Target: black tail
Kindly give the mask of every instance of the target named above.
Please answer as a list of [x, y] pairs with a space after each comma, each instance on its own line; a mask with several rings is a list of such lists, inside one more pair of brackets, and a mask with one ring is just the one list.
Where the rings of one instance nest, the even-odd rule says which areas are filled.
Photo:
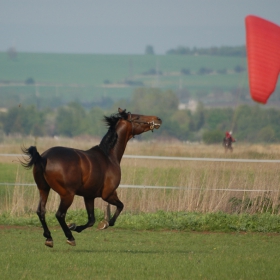
[[29, 146], [31, 147], [27, 148], [22, 147], [22, 152], [29, 157], [27, 158], [29, 159], [24, 159], [24, 162], [21, 161], [21, 164], [24, 168], [29, 169], [34, 165], [39, 164], [40, 164], [43, 169], [45, 168], [46, 164], [46, 160], [40, 156], [40, 155], [38, 152], [36, 147], [34, 146]]

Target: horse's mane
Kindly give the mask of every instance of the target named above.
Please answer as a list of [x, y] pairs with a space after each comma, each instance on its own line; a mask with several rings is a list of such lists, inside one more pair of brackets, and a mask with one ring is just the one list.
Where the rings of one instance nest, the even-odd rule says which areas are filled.
[[110, 150], [114, 147], [116, 143], [118, 138], [118, 134], [116, 133], [116, 129], [115, 127], [117, 123], [120, 119], [126, 119], [128, 118], [128, 114], [124, 109], [121, 113], [113, 114], [110, 116], [104, 116], [104, 118], [103, 120], [105, 123], [109, 128], [106, 134], [105, 135], [102, 139], [99, 145], [100, 149], [107, 155], [108, 155]]

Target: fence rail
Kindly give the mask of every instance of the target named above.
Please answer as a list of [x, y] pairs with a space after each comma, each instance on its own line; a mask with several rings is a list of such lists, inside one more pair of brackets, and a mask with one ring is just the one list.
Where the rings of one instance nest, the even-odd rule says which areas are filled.
[[[128, 155], [124, 155], [123, 158], [136, 159], [164, 160], [195, 161], [218, 162], [227, 162], [250, 163], [280, 163], [280, 160], [265, 160], [243, 159], [238, 159], [216, 158], [200, 158], [178, 157], [154, 156], [148, 156]], [[185, 190], [185, 191], [192, 190], [215, 191], [221, 191], [244, 192], [279, 192], [280, 190], [255, 190], [227, 188], [216, 188], [212, 189], [198, 188], [200, 187], [194, 188], [189, 187], [169, 186], [156, 186], [134, 185], [119, 185], [120, 188], [124, 188], [147, 189], [162, 189]], [[33, 183], [10, 183], [0, 182], [0, 185], [9, 186], [37, 186]], [[0, 154], [0, 157], [20, 157], [25, 156], [22, 154]]]
[[[191, 161], [196, 161], [217, 162], [227, 162], [248, 163], [280, 163], [280, 160], [276, 160], [256, 159], [238, 159], [218, 158], [201, 158], [181, 157], [176, 157], [156, 156], [149, 156], [129, 155], [124, 155], [123, 158], [136, 159], [143, 159], [158, 160], [162, 160]], [[0, 157], [21, 157], [26, 156], [23, 154], [0, 154]]]
[[[118, 188], [126, 188], [145, 189], [164, 189], [181, 190], [188, 191], [192, 190], [211, 191], [221, 191], [240, 192], [280, 192], [280, 190], [263, 190], [259, 189], [255, 190], [242, 189], [226, 188], [201, 188], [197, 187], [195, 188], [189, 187], [169, 186], [159, 186], [139, 185], [124, 185], [120, 184]], [[0, 183], [0, 186], [36, 186], [36, 184], [34, 183]]]

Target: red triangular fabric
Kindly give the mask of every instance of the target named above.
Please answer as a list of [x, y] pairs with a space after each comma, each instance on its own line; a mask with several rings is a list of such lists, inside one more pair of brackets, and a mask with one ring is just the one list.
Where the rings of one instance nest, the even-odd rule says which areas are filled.
[[280, 69], [280, 26], [259, 17], [250, 15], [245, 18], [246, 32], [246, 43], [248, 64], [249, 80], [250, 93], [252, 98], [257, 102], [266, 103], [269, 97], [275, 89]]

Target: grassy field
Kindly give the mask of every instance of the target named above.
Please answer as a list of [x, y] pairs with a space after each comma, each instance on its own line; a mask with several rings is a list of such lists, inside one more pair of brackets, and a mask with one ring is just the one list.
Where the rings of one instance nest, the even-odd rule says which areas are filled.
[[[151, 189], [147, 188], [137, 189], [119, 188], [118, 193], [125, 206], [124, 212], [134, 213], [162, 211], [188, 211], [211, 212], [223, 211], [229, 213], [273, 213], [278, 214], [280, 210], [280, 167], [278, 163], [246, 163], [224, 162], [183, 161], [153, 160], [122, 158], [122, 185], [163, 186], [168, 186], [172, 189]], [[171, 143], [164, 142], [154, 143], [132, 141], [127, 147], [126, 154], [196, 157], [219, 158], [280, 159], [280, 147], [276, 145], [253, 145], [239, 144], [235, 146], [233, 154], [225, 154], [221, 145], [190, 144], [177, 142]], [[11, 212], [17, 215], [27, 212], [36, 210], [38, 201], [38, 192], [35, 186], [20, 186], [29, 183], [34, 184], [31, 171], [27, 171], [22, 168], [17, 158], [7, 157], [1, 157], [1, 165], [0, 175], [2, 183], [12, 183], [16, 186], [1, 185], [1, 201], [3, 201], [2, 212]], [[40, 153], [50, 147], [58, 145], [87, 149], [100, 142], [94, 138], [89, 146], [89, 138], [84, 141], [80, 138], [76, 139], [64, 139], [40, 138], [35, 141]], [[34, 139], [30, 138], [23, 143], [20, 139], [11, 140], [0, 146], [0, 153], [20, 153], [20, 146], [23, 144], [27, 146], [34, 144]], [[48, 204], [48, 211], [56, 211], [60, 199], [52, 192]], [[73, 209], [84, 209], [83, 199], [77, 197], [71, 207]], [[104, 209], [105, 205], [102, 200], [96, 199], [96, 207]], [[177, 189], [171, 187], [181, 187]]]
[[[45, 247], [39, 220], [35, 212], [38, 202], [38, 192], [35, 186], [21, 186], [20, 183], [33, 183], [31, 171], [24, 170], [19, 164], [17, 158], [1, 156], [0, 161], [0, 178], [15, 185], [0, 185], [0, 264], [1, 278], [8, 279], [172, 279], [278, 279], [280, 270], [278, 263], [280, 222], [279, 221], [279, 187], [280, 179], [279, 164], [249, 164], [201, 162], [193, 162], [123, 159], [122, 164], [123, 175], [121, 184], [133, 184], [200, 187], [200, 190], [180, 190], [118, 189], [119, 195], [126, 207], [114, 226], [104, 231], [97, 230], [97, 224], [103, 217], [104, 204], [100, 199], [96, 199], [96, 225], [79, 234], [74, 232], [77, 246], [73, 248], [66, 244], [66, 239], [55, 217], [59, 201], [59, 197], [52, 192], [48, 202], [46, 217], [54, 239], [54, 248]], [[280, 145], [235, 145], [233, 154], [225, 154], [222, 147], [176, 142], [141, 142], [133, 141], [127, 147], [126, 154], [221, 158], [280, 159]], [[99, 143], [98, 139], [11, 138], [7, 137], [0, 145], [0, 153], [20, 153], [20, 146], [27, 146], [36, 144], [40, 152], [52, 146], [60, 145], [85, 149]], [[74, 222], [81, 225], [86, 219], [86, 213], [82, 199], [77, 196], [66, 217], [67, 223]], [[267, 188], [268, 192], [240, 192], [212, 190], [221, 186], [226, 189], [235, 188], [257, 190]], [[275, 192], [269, 192], [272, 187]]]
[[279, 235], [247, 234], [198, 233], [169, 231], [137, 231], [114, 229], [109, 229], [105, 231], [98, 231], [90, 228], [77, 236], [77, 247], [71, 247], [65, 243], [65, 238], [59, 228], [52, 228], [55, 244], [53, 249], [45, 247], [41, 234], [41, 229], [32, 227], [10, 227], [0, 226], [0, 234], [1, 248], [0, 253], [1, 279], [115, 279], [263, 279], [278, 279], [280, 270], [278, 263], [279, 247]]
[[[9, 107], [18, 104], [34, 104], [40, 100], [40, 107], [55, 107], [62, 103], [66, 103], [70, 101], [78, 101], [84, 103], [95, 102], [109, 96], [113, 100], [126, 99], [130, 97], [135, 87], [124, 82], [128, 80], [133, 81], [135, 85], [140, 84], [147, 87], [156, 87], [176, 90], [180, 88], [187, 88], [190, 93], [195, 95], [197, 91], [208, 93], [212, 90], [217, 88], [228, 91], [234, 88], [247, 88], [247, 76], [246, 71], [238, 74], [232, 70], [238, 65], [246, 68], [246, 59], [233, 57], [197, 56], [157, 55], [117, 55], [71, 54], [43, 54], [19, 53], [15, 60], [9, 59], [6, 53], [0, 53], [0, 62], [2, 66], [0, 70], [0, 96], [3, 106]], [[200, 68], [207, 68], [217, 71], [221, 69], [227, 69], [229, 74], [195, 75]], [[162, 75], [146, 75], [142, 74], [152, 69], [157, 69]], [[181, 75], [180, 71], [184, 68], [190, 70], [193, 75]], [[35, 81], [35, 85], [28, 85], [24, 83], [29, 77]]]
[[32, 77], [39, 83], [52, 83], [89, 85], [96, 86], [101, 86], [106, 78], [114, 83], [120, 82], [127, 78], [141, 76], [144, 72], [156, 67], [168, 76], [179, 74], [182, 68], [187, 68], [193, 71], [198, 71], [201, 67], [210, 68], [214, 70], [225, 69], [233, 70], [236, 65], [240, 65], [246, 68], [246, 58], [205, 56], [194, 56], [158, 55], [105, 55], [83, 54], [78, 55], [70, 54], [43, 54], [19, 53], [16, 60], [10, 60], [5, 53], [0, 53], [0, 60], [3, 67], [0, 73], [1, 81], [13, 81], [24, 82], [28, 77]]

